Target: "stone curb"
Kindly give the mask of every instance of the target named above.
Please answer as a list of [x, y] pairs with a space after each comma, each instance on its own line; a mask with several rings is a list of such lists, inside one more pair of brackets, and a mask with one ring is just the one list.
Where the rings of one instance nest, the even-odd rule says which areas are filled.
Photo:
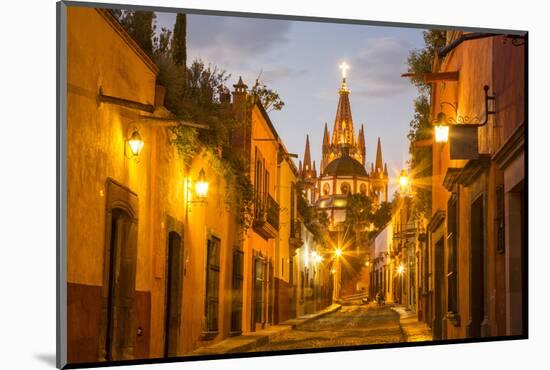
[[391, 307], [391, 309], [399, 315], [399, 322], [401, 331], [407, 342], [427, 341], [431, 341], [432, 337], [431, 332], [426, 324], [418, 321], [415, 314], [403, 312], [403, 307]]

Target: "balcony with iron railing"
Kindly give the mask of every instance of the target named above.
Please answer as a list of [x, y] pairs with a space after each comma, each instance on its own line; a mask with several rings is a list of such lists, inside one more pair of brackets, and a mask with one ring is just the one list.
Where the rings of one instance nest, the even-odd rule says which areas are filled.
[[289, 241], [290, 247], [295, 249], [300, 248], [303, 244], [304, 242], [302, 238], [302, 221], [298, 219], [295, 219], [290, 221], [290, 232]]
[[276, 238], [279, 228], [279, 218], [280, 208], [278, 203], [268, 194], [259, 193], [256, 198], [253, 227], [256, 232], [266, 239], [272, 238]]

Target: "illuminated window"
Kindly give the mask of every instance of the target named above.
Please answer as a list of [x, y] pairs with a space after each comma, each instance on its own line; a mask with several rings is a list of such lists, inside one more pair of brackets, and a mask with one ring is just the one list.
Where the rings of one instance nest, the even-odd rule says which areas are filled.
[[348, 194], [350, 191], [350, 187], [349, 183], [345, 182], [341, 184], [340, 189], [342, 194]]
[[326, 182], [323, 186], [323, 193], [325, 196], [330, 195], [330, 185], [327, 183]]

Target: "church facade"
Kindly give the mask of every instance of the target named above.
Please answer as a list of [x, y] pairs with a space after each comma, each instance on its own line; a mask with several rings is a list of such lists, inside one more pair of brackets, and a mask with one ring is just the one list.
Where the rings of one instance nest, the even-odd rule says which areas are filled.
[[333, 129], [331, 135], [325, 122], [322, 147], [321, 164], [317, 174], [316, 164], [311, 158], [309, 136], [306, 136], [305, 150], [303, 160], [299, 162], [299, 175], [302, 181], [305, 195], [309, 202], [318, 208], [326, 211], [331, 221], [331, 226], [335, 226], [345, 220], [345, 212], [348, 194], [363, 194], [372, 198], [375, 205], [388, 201], [388, 175], [387, 164], [383, 163], [380, 137], [378, 138], [376, 158], [367, 172], [367, 164], [365, 130], [362, 124], [356, 136], [349, 97], [350, 93], [345, 76], [338, 91], [339, 99]]

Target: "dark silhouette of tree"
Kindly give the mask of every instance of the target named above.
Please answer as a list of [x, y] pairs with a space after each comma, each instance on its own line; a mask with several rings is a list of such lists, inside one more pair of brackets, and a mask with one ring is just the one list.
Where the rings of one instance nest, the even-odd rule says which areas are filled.
[[259, 99], [262, 105], [267, 112], [269, 112], [272, 110], [280, 110], [284, 107], [285, 103], [281, 99], [278, 93], [273, 90], [268, 88], [267, 85], [261, 82], [257, 79], [251, 90], [251, 94]]
[[156, 26], [154, 21], [156, 17], [155, 13], [151, 11], [142, 11], [122, 10], [116, 9], [111, 11], [114, 16], [118, 19], [121, 24], [143, 51], [152, 58], [153, 56], [153, 42]]
[[410, 123], [410, 127], [408, 135], [410, 144], [409, 148], [410, 158], [409, 165], [414, 178], [419, 179], [425, 186], [417, 187], [415, 193], [413, 210], [415, 217], [426, 216], [431, 212], [431, 191], [428, 185], [430, 181], [423, 181], [431, 176], [432, 170], [432, 154], [431, 147], [416, 147], [414, 142], [430, 138], [432, 134], [429, 97], [431, 85], [425, 83], [422, 75], [432, 71], [432, 67], [437, 50], [445, 45], [446, 39], [446, 31], [442, 30], [428, 30], [423, 33], [425, 47], [420, 49], [412, 50], [409, 55], [407, 60], [409, 72], [414, 74], [410, 81], [418, 88], [419, 95], [414, 102], [414, 116]]
[[186, 42], [186, 14], [182, 13], [178, 13], [176, 17], [176, 21], [174, 26], [172, 44], [171, 49], [173, 60], [176, 66], [185, 66], [187, 61]]

